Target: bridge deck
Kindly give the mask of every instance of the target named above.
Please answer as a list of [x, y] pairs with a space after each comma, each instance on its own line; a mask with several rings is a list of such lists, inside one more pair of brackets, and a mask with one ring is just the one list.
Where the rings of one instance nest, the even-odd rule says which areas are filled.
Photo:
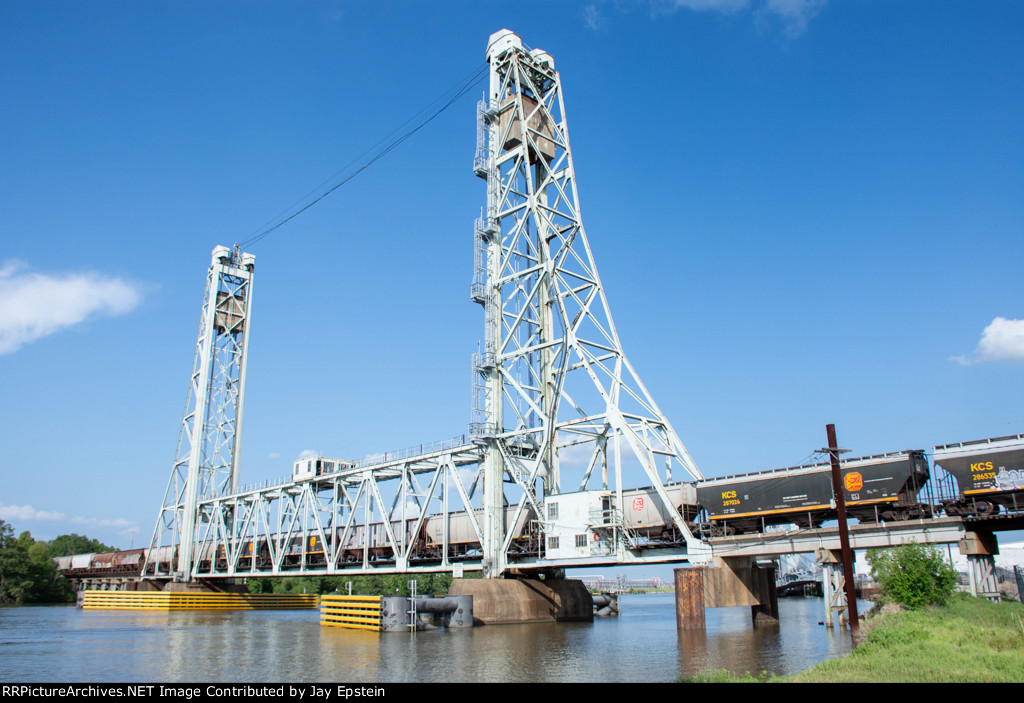
[[[763, 556], [814, 552], [818, 548], [840, 549], [838, 525], [813, 529], [802, 529], [711, 538], [707, 541], [715, 556], [723, 557], [744, 556]], [[849, 529], [851, 548], [856, 549], [886, 548], [912, 542], [939, 544], [959, 542], [965, 533], [964, 519], [957, 517], [942, 517], [877, 524], [865, 524], [851, 525]]]

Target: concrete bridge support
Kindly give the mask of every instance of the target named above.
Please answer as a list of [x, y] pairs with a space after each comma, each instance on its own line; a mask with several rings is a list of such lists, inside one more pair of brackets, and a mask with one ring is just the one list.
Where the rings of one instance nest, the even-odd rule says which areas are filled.
[[676, 614], [678, 629], [705, 629], [705, 607], [719, 607], [750, 606], [752, 623], [778, 623], [778, 601], [773, 567], [758, 567], [751, 558], [715, 558], [714, 566], [675, 569]]
[[454, 579], [447, 597], [472, 596], [474, 620], [479, 624], [498, 624], [555, 621], [593, 621], [593, 600], [588, 590], [579, 579]]
[[959, 544], [960, 554], [967, 556], [969, 582], [971, 593], [975, 596], [998, 602], [1000, 597], [995, 570], [994, 556], [999, 553], [997, 538], [993, 532], [967, 532]]

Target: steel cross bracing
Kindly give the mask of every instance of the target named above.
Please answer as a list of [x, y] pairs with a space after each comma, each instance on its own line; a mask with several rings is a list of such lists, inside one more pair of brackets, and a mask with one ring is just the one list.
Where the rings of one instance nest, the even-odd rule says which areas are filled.
[[[472, 299], [484, 306], [484, 344], [473, 360], [473, 412], [469, 442], [453, 442], [396, 460], [361, 464], [316, 458], [331, 470], [302, 473], [298, 462], [292, 480], [252, 490], [238, 489], [237, 470], [253, 258], [218, 247], [211, 267], [189, 396], [177, 458], [148, 555], [146, 575], [185, 579], [242, 575], [373, 573], [479, 569], [494, 578], [512, 569], [559, 567], [581, 562], [554, 551], [560, 532], [569, 539], [592, 539], [603, 547], [593, 563], [707, 561], [710, 553], [690, 532], [681, 508], [687, 501], [683, 483], [702, 478], [686, 449], [623, 353], [581, 220], [560, 79], [549, 54], [524, 49], [517, 35], [503, 30], [489, 41], [490, 89], [480, 107], [474, 171], [487, 181], [486, 209], [476, 223]], [[623, 512], [655, 502], [667, 531], [640, 535]], [[553, 498], [575, 495], [598, 500], [577, 511], [577, 523], [559, 523]], [[180, 543], [172, 568], [166, 550]], [[233, 324], [218, 325], [219, 314], [229, 316]]]
[[176, 565], [168, 566], [178, 579], [187, 580], [193, 569], [193, 549], [196, 526], [210, 520], [211, 516], [198, 510], [200, 501], [230, 491], [238, 485], [241, 447], [246, 363], [251, 309], [254, 256], [224, 247], [216, 247], [208, 274], [193, 366], [175, 461], [149, 548], [180, 544]]
[[[664, 482], [703, 478], [691, 458], [623, 352], [582, 223], [560, 78], [551, 55], [539, 50], [527, 51], [516, 34], [506, 30], [492, 35], [486, 54], [491, 69], [488, 98], [478, 107], [480, 126], [474, 171], [487, 180], [487, 206], [476, 227], [476, 261], [471, 297], [485, 307], [485, 337], [482, 351], [474, 358], [475, 374], [472, 434], [485, 448], [485, 572], [496, 576], [506, 569], [510, 535], [504, 533], [500, 507], [508, 502], [543, 517], [543, 499], [567, 492], [609, 487], [608, 460], [611, 451], [614, 474], [612, 486], [622, 509], [623, 471], [630, 465], [655, 488], [687, 549], [697, 558], [704, 550], [665, 491]], [[518, 496], [505, 496], [506, 474], [518, 490]], [[600, 463], [600, 480], [593, 474]]]
[[[293, 480], [255, 490], [245, 490], [200, 502], [200, 511], [213, 517], [197, 540], [198, 567], [194, 577], [358, 574], [451, 571], [455, 564], [464, 564], [468, 571], [479, 567], [479, 550], [465, 545], [479, 544], [482, 532], [475, 511], [469, 510], [477, 487], [481, 447], [452, 440], [413, 456], [345, 467], [304, 480]], [[452, 535], [448, 528], [451, 516], [460, 516], [473, 533]]]
[[[315, 576], [435, 572], [464, 572], [486, 569], [483, 548], [485, 544], [484, 513], [479, 507], [485, 449], [476, 443], [466, 443], [464, 437], [437, 443], [415, 452], [360, 463], [316, 457], [312, 461], [335, 468], [303, 478], [294, 478], [256, 488], [244, 488], [199, 501], [196, 510], [203, 519], [197, 522], [190, 579], [311, 575]], [[536, 515], [526, 515], [508, 503], [502, 509], [504, 530], [509, 536], [506, 560], [509, 568], [530, 569], [566, 566], [565, 562], [544, 558]], [[629, 561], [644, 563], [684, 560], [677, 550], [659, 549], [635, 555]], [[163, 557], [151, 550], [145, 577], [165, 576], [157, 567]], [[614, 564], [619, 558], [603, 558], [599, 563]]]

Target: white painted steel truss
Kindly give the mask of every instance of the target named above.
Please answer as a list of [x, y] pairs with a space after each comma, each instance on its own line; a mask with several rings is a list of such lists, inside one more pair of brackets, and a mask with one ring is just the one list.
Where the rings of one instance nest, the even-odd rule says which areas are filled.
[[214, 249], [207, 280], [192, 372], [175, 460], [150, 545], [151, 551], [162, 546], [181, 544], [176, 564], [166, 566], [184, 580], [192, 570], [198, 502], [231, 491], [238, 485], [246, 367], [254, 265], [254, 256], [220, 246]]
[[[614, 482], [621, 507], [624, 469], [621, 444], [625, 443], [629, 466], [643, 470], [634, 480], [647, 480], [656, 488], [686, 546], [696, 554], [702, 548], [665, 492], [664, 481], [702, 479], [691, 457], [624, 354], [582, 223], [561, 84], [551, 55], [539, 50], [527, 51], [516, 34], [506, 30], [492, 35], [486, 55], [490, 66], [490, 92], [480, 106], [475, 172], [487, 181], [487, 208], [476, 224], [475, 268], [470, 298], [484, 306], [485, 336], [482, 350], [474, 358], [474, 397], [471, 435], [487, 449], [485, 477], [486, 553], [488, 576], [504, 572], [509, 535], [501, 530], [500, 507], [508, 502], [541, 515], [543, 496], [609, 486], [608, 453], [613, 454]], [[519, 495], [506, 496], [506, 474]], [[601, 477], [593, 476], [599, 463]]]
[[[365, 462], [335, 462], [339, 469], [303, 480], [285, 480], [275, 484], [244, 488], [198, 501], [191, 579], [313, 575], [320, 576], [473, 571], [486, 570], [484, 512], [481, 506], [481, 490], [486, 449], [461, 437], [395, 456]], [[594, 559], [552, 560], [542, 557], [541, 524], [534, 514], [507, 503], [502, 509], [507, 569], [533, 569], [612, 564], [624, 561], [637, 564], [687, 560], [685, 550], [665, 548], [641, 550], [621, 558], [615, 555]], [[173, 549], [151, 550], [147, 560], [149, 577], [169, 576], [168, 566], [175, 558]]]
[[[477, 508], [473, 508], [482, 454], [479, 446], [449, 439], [414, 455], [361, 464], [311, 478], [222, 495], [199, 503], [200, 522], [193, 578], [233, 576], [330, 575], [452, 571], [458, 563], [468, 570], [479, 569], [482, 534]], [[527, 545], [521, 541], [519, 549], [527, 557]]]

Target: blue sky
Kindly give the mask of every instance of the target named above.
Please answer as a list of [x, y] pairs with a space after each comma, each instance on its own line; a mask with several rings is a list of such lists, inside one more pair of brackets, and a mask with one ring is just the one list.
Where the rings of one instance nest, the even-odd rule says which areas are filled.
[[[1024, 5], [1014, 1], [600, 0], [593, 2], [7, 2], [0, 4], [0, 467], [0, 518], [43, 539], [74, 531], [125, 547], [148, 542], [175, 454], [210, 251], [249, 238], [481, 65], [488, 35], [505, 27], [553, 55], [562, 79], [584, 222], [625, 351], [706, 476], [797, 464], [825, 443], [825, 424], [836, 423], [840, 444], [858, 455], [1024, 432], [1024, 47]], [[481, 85], [384, 159], [258, 244], [242, 473], [246, 482], [284, 476], [304, 449], [349, 459], [461, 435], [470, 415], [470, 357], [482, 335], [482, 309], [469, 301], [473, 222], [484, 202], [484, 183], [472, 174], [476, 104]]]

